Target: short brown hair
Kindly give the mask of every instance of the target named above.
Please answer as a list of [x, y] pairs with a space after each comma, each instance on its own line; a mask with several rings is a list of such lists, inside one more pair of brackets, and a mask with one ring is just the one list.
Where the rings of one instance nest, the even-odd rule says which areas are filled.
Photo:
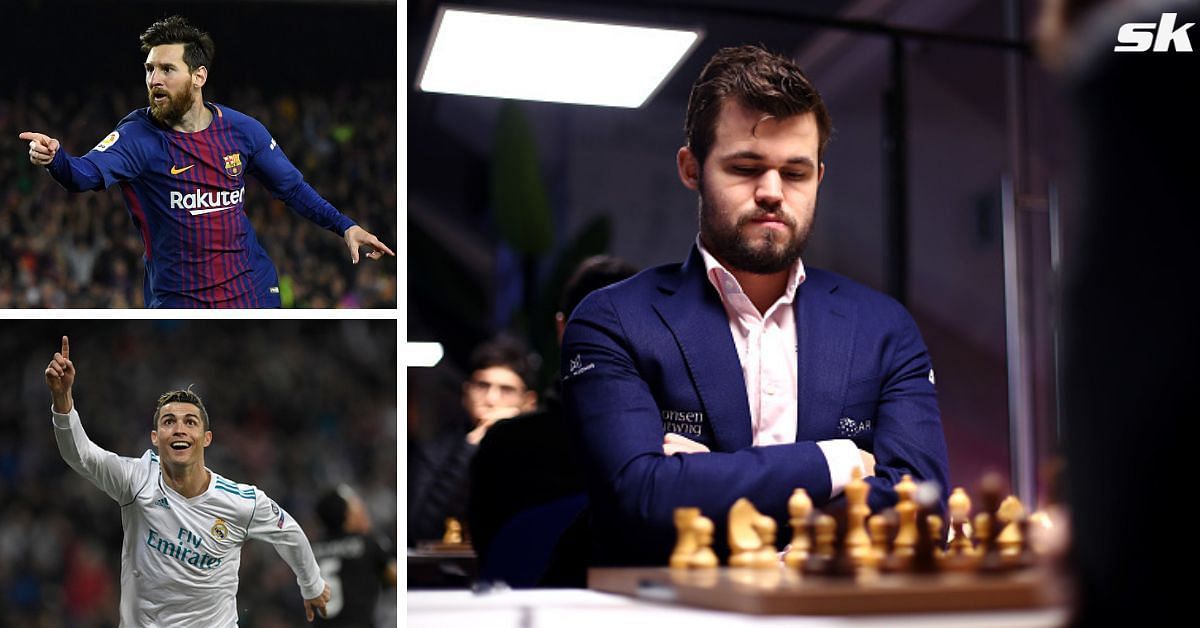
[[210, 35], [194, 26], [183, 17], [176, 15], [160, 20], [149, 26], [140, 37], [142, 53], [148, 53], [154, 46], [173, 44], [184, 44], [183, 58], [189, 69], [189, 73], [193, 73], [201, 66], [209, 67], [215, 54], [215, 45]]
[[153, 425], [156, 431], [158, 427], [159, 415], [163, 406], [169, 403], [176, 402], [190, 403], [196, 406], [199, 410], [205, 432], [210, 429], [210, 424], [207, 412], [199, 395], [191, 390], [191, 385], [185, 390], [177, 390], [169, 391], [161, 395], [158, 400], [156, 409], [154, 413]]
[[506, 368], [514, 372], [523, 382], [527, 390], [535, 390], [540, 358], [529, 351], [524, 343], [511, 336], [501, 335], [478, 346], [472, 351], [467, 365], [472, 376], [478, 371], [494, 367]]
[[832, 131], [832, 121], [819, 94], [800, 68], [791, 59], [769, 52], [758, 45], [721, 48], [709, 61], [692, 87], [685, 122], [686, 143], [699, 162], [703, 164], [715, 139], [716, 120], [725, 101], [735, 99], [745, 106], [781, 118], [812, 112], [815, 117], [819, 133], [818, 158], [822, 155]]

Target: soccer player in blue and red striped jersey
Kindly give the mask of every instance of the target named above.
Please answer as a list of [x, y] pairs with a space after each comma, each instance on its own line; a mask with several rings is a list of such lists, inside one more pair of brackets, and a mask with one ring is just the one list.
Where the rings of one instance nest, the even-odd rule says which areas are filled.
[[202, 94], [215, 48], [211, 37], [177, 15], [153, 23], [141, 36], [149, 106], [130, 113], [96, 147], [80, 158], [68, 155], [57, 139], [35, 132], [22, 132], [19, 137], [30, 141], [30, 162], [44, 166], [65, 189], [74, 192], [97, 190], [119, 184], [131, 217], [145, 244], [145, 303], [147, 307], [281, 307], [276, 269], [256, 237], [244, 206], [245, 176], [251, 175], [297, 213], [344, 238], [353, 263], [359, 262], [360, 249], [369, 249], [364, 256], [373, 260], [395, 254], [376, 237], [354, 223], [314, 191], [260, 122], [225, 106], [204, 102]]

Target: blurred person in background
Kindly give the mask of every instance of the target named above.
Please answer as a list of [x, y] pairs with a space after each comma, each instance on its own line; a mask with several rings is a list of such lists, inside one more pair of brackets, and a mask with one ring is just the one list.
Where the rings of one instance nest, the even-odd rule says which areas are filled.
[[1200, 58], [1193, 50], [1200, 45], [1200, 2], [1193, 0], [1117, 1], [1097, 0], [1051, 0], [1044, 3], [1037, 30], [1041, 59], [1058, 75], [1069, 112], [1074, 145], [1070, 157], [1078, 220], [1062, 259], [1062, 335], [1063, 349], [1062, 436], [1071, 524], [1070, 563], [1076, 586], [1073, 625], [1169, 625], [1189, 612], [1190, 583], [1177, 575], [1178, 554], [1149, 548], [1143, 540], [1161, 533], [1159, 518], [1148, 514], [1181, 498], [1180, 483], [1190, 476], [1194, 404], [1190, 390], [1200, 375], [1195, 356], [1200, 344], [1199, 312], [1185, 288], [1199, 271], [1193, 244], [1200, 225], [1191, 183], [1193, 160], [1183, 156], [1200, 142], [1194, 96], [1187, 87], [1200, 75]]
[[[503, 557], [490, 555], [493, 539], [517, 515], [527, 510], [584, 492], [586, 488], [578, 464], [579, 450], [567, 428], [560, 395], [561, 379], [557, 376], [543, 394], [541, 408], [498, 423], [488, 430], [471, 465], [468, 514], [473, 546], [480, 559], [484, 576], [502, 576], [511, 585], [526, 584], [510, 573]], [[555, 316], [556, 337], [560, 344], [567, 321], [577, 305], [593, 291], [628, 278], [638, 272], [636, 267], [617, 257], [601, 255], [585, 259], [575, 270], [564, 286], [560, 307]], [[579, 534], [563, 536], [544, 572], [536, 575], [538, 586], [586, 586], [586, 536], [581, 529]]]
[[390, 544], [372, 534], [369, 513], [363, 500], [347, 485], [340, 485], [334, 490], [326, 492], [317, 502], [316, 513], [326, 532], [323, 540], [313, 542], [312, 546], [323, 576], [330, 585], [331, 593], [324, 617], [317, 617], [317, 624], [350, 628], [376, 625], [375, 614], [381, 586], [394, 587], [397, 581], [395, 555], [389, 550]]
[[467, 426], [452, 425], [411, 452], [408, 532], [410, 546], [419, 540], [442, 538], [448, 516], [465, 522], [469, 487], [469, 467], [481, 441], [490, 428], [500, 422], [537, 408], [538, 394], [534, 391], [538, 361], [521, 342], [505, 337], [501, 337], [478, 346], [472, 353], [469, 360], [470, 375], [462, 387], [462, 405], [467, 415]]

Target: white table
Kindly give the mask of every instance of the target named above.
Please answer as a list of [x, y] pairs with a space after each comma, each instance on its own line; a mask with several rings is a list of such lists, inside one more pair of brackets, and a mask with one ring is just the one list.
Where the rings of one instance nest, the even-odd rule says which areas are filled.
[[1059, 608], [1020, 611], [969, 613], [915, 614], [883, 616], [838, 617], [763, 616], [688, 608], [582, 589], [543, 589], [517, 591], [507, 590], [478, 594], [467, 591], [409, 591], [401, 594], [406, 608], [406, 625], [410, 628], [609, 628], [619, 627], [686, 628], [732, 627], [737, 628], [812, 627], [913, 627], [950, 628], [954, 627], [1025, 628], [1062, 626], [1068, 618], [1067, 610]]

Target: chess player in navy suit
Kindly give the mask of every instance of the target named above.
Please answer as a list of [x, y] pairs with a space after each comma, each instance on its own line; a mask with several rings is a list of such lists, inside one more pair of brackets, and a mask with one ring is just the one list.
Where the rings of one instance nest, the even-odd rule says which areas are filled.
[[742, 496], [779, 522], [778, 543], [788, 541], [786, 504], [794, 488], [805, 488], [818, 507], [839, 498], [855, 467], [867, 474], [873, 511], [895, 504], [894, 484], [905, 474], [947, 487], [947, 459], [929, 355], [913, 319], [897, 301], [835, 274], [805, 266], [800, 258], [811, 227], [831, 122], [819, 95], [793, 62], [752, 46], [719, 50], [694, 84], [686, 118], [687, 145], [678, 152], [679, 174], [684, 185], [699, 192], [699, 235], [685, 263], [655, 267], [589, 296], [575, 309], [564, 336], [562, 370], [564, 398], [588, 478], [593, 517], [593, 564], [665, 564], [674, 539], [673, 509], [695, 505], [717, 524], [718, 546], [729, 507]]

